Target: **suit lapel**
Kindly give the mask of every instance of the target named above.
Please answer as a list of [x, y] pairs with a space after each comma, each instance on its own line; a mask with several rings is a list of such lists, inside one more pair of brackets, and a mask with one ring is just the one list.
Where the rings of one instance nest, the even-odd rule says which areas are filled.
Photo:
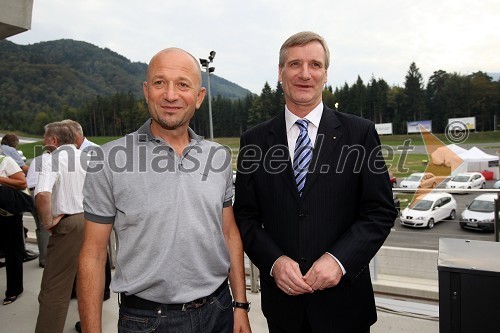
[[[300, 199], [294, 177], [293, 170], [289, 154], [285, 120], [284, 111], [281, 114], [271, 120], [270, 125], [269, 135], [266, 139], [268, 146], [268, 152], [272, 147], [281, 146], [285, 146], [288, 154], [288, 161], [287, 159], [285, 170], [279, 172], [279, 176], [283, 179], [284, 183], [288, 186], [298, 201]], [[284, 158], [280, 157], [276, 157], [276, 162], [280, 161]], [[271, 156], [265, 157], [272, 160], [274, 158]]]
[[313, 152], [313, 159], [309, 167], [309, 171], [303, 191], [302, 197], [305, 197], [321, 172], [325, 172], [324, 168], [331, 168], [335, 166], [330, 165], [330, 156], [335, 148], [341, 140], [342, 134], [341, 123], [333, 111], [325, 106], [321, 119]]

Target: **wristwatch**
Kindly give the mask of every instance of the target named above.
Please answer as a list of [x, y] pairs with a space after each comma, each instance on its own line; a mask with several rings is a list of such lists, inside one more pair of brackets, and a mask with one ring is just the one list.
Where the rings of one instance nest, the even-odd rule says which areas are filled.
[[233, 301], [233, 307], [236, 308], [240, 308], [245, 309], [248, 313], [250, 310], [250, 308], [251, 302], [242, 303], [240, 302]]

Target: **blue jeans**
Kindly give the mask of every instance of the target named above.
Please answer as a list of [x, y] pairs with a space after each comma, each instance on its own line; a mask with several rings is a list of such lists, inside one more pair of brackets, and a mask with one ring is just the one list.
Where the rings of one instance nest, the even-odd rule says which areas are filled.
[[206, 304], [199, 308], [192, 308], [185, 311], [179, 310], [169, 310], [167, 305], [162, 305], [156, 310], [143, 310], [126, 307], [122, 304], [119, 311], [118, 330], [119, 333], [139, 333], [146, 332], [169, 333], [229, 333], [233, 332], [234, 319], [232, 305], [232, 299], [228, 285], [217, 295], [212, 297]]

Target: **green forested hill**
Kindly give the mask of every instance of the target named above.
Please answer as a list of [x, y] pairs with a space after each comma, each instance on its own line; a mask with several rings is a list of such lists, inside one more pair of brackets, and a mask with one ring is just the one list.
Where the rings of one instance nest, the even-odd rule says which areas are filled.
[[[147, 65], [143, 63], [133, 62], [111, 50], [80, 41], [65, 39], [26, 45], [18, 45], [6, 40], [0, 40], [0, 128], [8, 130], [19, 130], [29, 133], [37, 132], [42, 123], [64, 117], [71, 117], [74, 112], [99, 96], [108, 96], [119, 93], [131, 94], [138, 98], [142, 95], [142, 82], [144, 81]], [[231, 99], [243, 98], [251, 92], [232, 83], [214, 75], [211, 78], [212, 96], [221, 96]], [[33, 132], [33, 126], [38, 129]]]

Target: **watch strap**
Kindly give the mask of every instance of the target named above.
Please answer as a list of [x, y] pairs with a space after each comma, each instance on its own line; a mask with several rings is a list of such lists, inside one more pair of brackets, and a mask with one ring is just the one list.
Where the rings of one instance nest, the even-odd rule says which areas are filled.
[[248, 313], [250, 310], [250, 304], [252, 303], [248, 302], [245, 303], [233, 301], [233, 307], [236, 308], [241, 308], [247, 310]]

